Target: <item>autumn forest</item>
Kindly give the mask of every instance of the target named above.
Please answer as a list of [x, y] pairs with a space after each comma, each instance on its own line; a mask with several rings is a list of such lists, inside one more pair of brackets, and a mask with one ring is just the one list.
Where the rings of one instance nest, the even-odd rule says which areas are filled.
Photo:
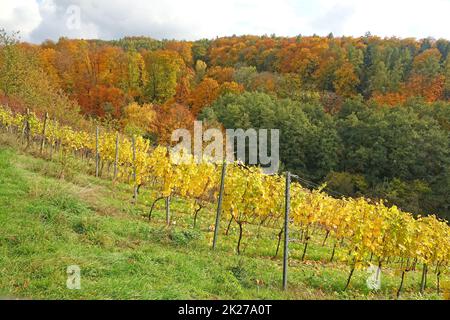
[[301, 177], [305, 187], [314, 188], [326, 183], [325, 190], [334, 196], [366, 196], [373, 199], [386, 199], [389, 203], [416, 214], [433, 213], [450, 218], [450, 41], [442, 39], [382, 38], [367, 33], [364, 37], [304, 36], [291, 37], [267, 36], [238, 36], [192, 41], [158, 40], [145, 37], [129, 37], [114, 41], [61, 39], [56, 42], [48, 40], [40, 44], [21, 43], [19, 35], [0, 31], [0, 103], [20, 113], [29, 107], [41, 116], [47, 111], [51, 118], [78, 128], [86, 128], [92, 120], [123, 132], [142, 135], [155, 144], [167, 144], [174, 129], [191, 127], [195, 119], [203, 120], [206, 126], [230, 128], [280, 128], [280, 170], [289, 170]]

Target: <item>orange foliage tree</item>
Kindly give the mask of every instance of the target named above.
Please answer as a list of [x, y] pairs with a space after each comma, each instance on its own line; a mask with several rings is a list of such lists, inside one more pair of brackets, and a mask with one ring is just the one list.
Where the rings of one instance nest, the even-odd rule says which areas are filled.
[[219, 92], [219, 85], [217, 81], [213, 79], [209, 78], [205, 78], [192, 92], [190, 98], [190, 106], [192, 114], [196, 116], [200, 113], [202, 109], [210, 104], [218, 98]]
[[442, 57], [438, 49], [434, 48], [426, 50], [414, 58], [411, 75], [406, 89], [409, 96], [418, 95], [425, 97], [427, 101], [432, 102], [441, 98], [444, 92], [445, 78], [441, 73], [441, 68], [440, 61]]
[[195, 118], [187, 107], [181, 104], [175, 103], [168, 103], [159, 106], [155, 106], [156, 118], [154, 124], [154, 132], [157, 136], [158, 142], [163, 145], [169, 145], [172, 133], [176, 129], [185, 129], [192, 130], [193, 125]]

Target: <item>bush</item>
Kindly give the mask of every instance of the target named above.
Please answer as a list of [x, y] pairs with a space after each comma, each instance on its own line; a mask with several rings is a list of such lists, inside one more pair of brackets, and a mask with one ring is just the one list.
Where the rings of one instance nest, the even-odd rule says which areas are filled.
[[174, 243], [178, 245], [186, 245], [193, 241], [198, 239], [201, 237], [201, 233], [199, 231], [195, 230], [183, 230], [177, 231], [179, 230], [172, 229], [169, 234], [169, 239]]
[[231, 271], [227, 271], [219, 274], [214, 277], [214, 281], [215, 285], [214, 290], [219, 291], [214, 294], [236, 297], [241, 295], [243, 291], [242, 287], [239, 281]]

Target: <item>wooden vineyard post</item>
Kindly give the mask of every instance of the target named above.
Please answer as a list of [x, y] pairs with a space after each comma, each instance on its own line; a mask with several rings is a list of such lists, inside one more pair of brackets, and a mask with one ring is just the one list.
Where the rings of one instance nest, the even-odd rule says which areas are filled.
[[99, 128], [97, 125], [96, 130], [96, 138], [95, 142], [96, 152], [95, 158], [96, 166], [96, 177], [99, 177], [99, 143]]
[[45, 114], [43, 126], [42, 137], [40, 149], [40, 155], [41, 153], [42, 155], [45, 144], [46, 134], [46, 130], [48, 118], [48, 113], [46, 112]]
[[423, 295], [425, 291], [426, 287], [427, 277], [428, 267], [426, 263], [424, 263], [423, 266], [421, 282], [420, 289], [420, 294]]
[[25, 142], [25, 136], [27, 125], [28, 113], [28, 109], [27, 107], [26, 111], [24, 119], [25, 119], [23, 123], [21, 138], [22, 138], [22, 144], [26, 143]]
[[138, 196], [138, 190], [136, 182], [137, 181], [136, 170], [136, 163], [135, 165], [136, 159], [136, 150], [135, 137], [133, 134], [132, 139], [132, 152], [133, 170], [133, 174], [134, 192], [134, 204], [137, 204]]
[[284, 237], [284, 243], [283, 266], [283, 281], [282, 285], [284, 290], [288, 289], [287, 288], [287, 280], [288, 258], [288, 249], [289, 237], [288, 230], [289, 222], [290, 200], [290, 185], [291, 181], [290, 172], [286, 172], [286, 177], [285, 198], [285, 202]]
[[218, 235], [220, 219], [220, 217], [222, 209], [222, 205], [224, 189], [224, 183], [226, 172], [226, 166], [227, 164], [225, 160], [222, 165], [221, 180], [219, 193], [218, 202], [215, 224], [214, 233], [213, 244], [212, 249], [214, 250], [216, 247]]
[[50, 160], [53, 160], [53, 154], [54, 142], [52, 141], [50, 141]]
[[30, 111], [28, 107], [26, 110], [26, 117], [24, 125], [24, 135], [26, 142], [26, 148], [28, 148], [30, 144], [30, 130], [31, 132], [30, 123]]
[[116, 138], [115, 153], [114, 170], [113, 176], [113, 180], [116, 180], [117, 177], [119, 153], [119, 134], [117, 131]]
[[166, 223], [168, 227], [170, 224], [170, 196], [169, 196], [165, 198], [165, 202], [166, 218]]

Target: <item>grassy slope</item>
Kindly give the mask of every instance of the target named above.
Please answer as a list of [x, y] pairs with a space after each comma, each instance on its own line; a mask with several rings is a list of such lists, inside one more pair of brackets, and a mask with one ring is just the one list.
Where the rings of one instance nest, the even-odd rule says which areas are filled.
[[[246, 299], [392, 299], [400, 278], [390, 270], [384, 270], [382, 290], [377, 293], [370, 292], [365, 285], [366, 274], [364, 270], [357, 271], [347, 292], [342, 291], [349, 270], [344, 264], [327, 262], [332, 248], [320, 246], [322, 235], [316, 237], [315, 244], [311, 245], [305, 263], [294, 258], [301, 256], [302, 244], [291, 243], [292, 260], [290, 264], [288, 293], [281, 291], [281, 259], [272, 259], [276, 245], [276, 232], [263, 230], [261, 238], [257, 239], [256, 230], [248, 226], [244, 240], [244, 252], [240, 257], [234, 253], [238, 230], [232, 229], [228, 237], [221, 232], [217, 252], [210, 249], [212, 237], [211, 226], [215, 217], [213, 207], [201, 212], [197, 229], [192, 228], [191, 203], [175, 198], [172, 203], [173, 224], [169, 228], [164, 225], [163, 202], [157, 208], [154, 221], [149, 222], [144, 216], [153, 197], [147, 189], [140, 196], [140, 205], [131, 205], [131, 188], [126, 185], [114, 185], [107, 180], [97, 179], [87, 174], [90, 168], [73, 158], [67, 166], [26, 155], [10, 147], [5, 147], [5, 138], [0, 143], [0, 270], [0, 296], [24, 298], [65, 299]], [[417, 295], [420, 272], [407, 274], [403, 298], [438, 298], [433, 289], [435, 281], [432, 274], [429, 279], [430, 291], [423, 297]], [[70, 290], [66, 288], [66, 268], [70, 265], [80, 265], [82, 275], [82, 290]], [[222, 227], [226, 227], [226, 221], [222, 221]]]

